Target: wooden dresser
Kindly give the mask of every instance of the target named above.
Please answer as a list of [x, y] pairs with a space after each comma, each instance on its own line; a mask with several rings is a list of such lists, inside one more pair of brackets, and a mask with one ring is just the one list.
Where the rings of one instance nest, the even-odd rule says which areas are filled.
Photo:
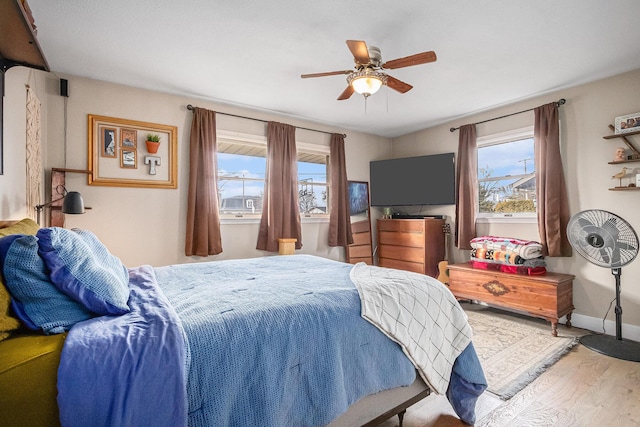
[[532, 276], [504, 273], [492, 270], [476, 269], [467, 264], [454, 264], [449, 266], [449, 287], [451, 291], [457, 298], [475, 300], [499, 307], [514, 309], [551, 322], [553, 335], [557, 337], [557, 327], [558, 319], [567, 315], [567, 326], [571, 326], [571, 314], [574, 309], [572, 302], [572, 295], [573, 275], [548, 272], [544, 275], [538, 276]]
[[416, 272], [428, 275], [434, 278], [438, 276], [438, 263], [444, 259], [445, 253], [445, 238], [443, 227], [445, 223], [445, 219], [426, 218], [422, 219], [377, 219], [378, 250], [378, 265], [380, 266]]

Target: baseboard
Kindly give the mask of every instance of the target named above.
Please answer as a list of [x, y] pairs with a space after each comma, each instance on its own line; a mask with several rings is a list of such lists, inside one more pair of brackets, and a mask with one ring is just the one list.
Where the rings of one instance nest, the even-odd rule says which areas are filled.
[[[571, 319], [572, 326], [592, 331], [598, 333], [603, 333], [603, 324], [602, 319], [574, 313]], [[639, 326], [622, 323], [622, 338], [640, 342], [640, 326]], [[614, 336], [616, 335], [616, 325], [614, 320], [605, 320], [604, 326], [606, 334]], [[567, 320], [564, 318], [559, 321], [564, 324]]]
[[[603, 333], [603, 325], [602, 320], [603, 319], [579, 314], [574, 312], [571, 318], [571, 322], [573, 327], [584, 329], [597, 333]], [[640, 342], [640, 326], [639, 326], [622, 323], [622, 338]], [[616, 336], [616, 325], [614, 320], [605, 320], [605, 333], [609, 335]], [[511, 311], [518, 313], [523, 313], [516, 310], [512, 310], [505, 308], [499, 307], [500, 310]], [[559, 319], [560, 324], [566, 324], [566, 316]], [[489, 306], [491, 305], [481, 302], [475, 302], [475, 304]]]

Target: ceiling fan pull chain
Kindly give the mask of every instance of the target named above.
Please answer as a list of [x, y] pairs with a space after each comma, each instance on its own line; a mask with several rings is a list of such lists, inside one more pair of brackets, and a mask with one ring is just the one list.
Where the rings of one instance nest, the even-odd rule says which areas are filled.
[[389, 113], [389, 99], [388, 94], [389, 96], [388, 88], [385, 89], [386, 101], [386, 112]]

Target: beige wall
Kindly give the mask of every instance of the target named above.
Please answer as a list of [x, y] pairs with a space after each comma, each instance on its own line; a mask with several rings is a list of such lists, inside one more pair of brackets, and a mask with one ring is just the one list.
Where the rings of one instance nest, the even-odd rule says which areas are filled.
[[[187, 104], [264, 120], [274, 120], [321, 131], [346, 133], [346, 155], [348, 179], [369, 181], [369, 160], [388, 158], [392, 148], [389, 139], [293, 119], [282, 115], [217, 104], [195, 98], [169, 95], [72, 76], [60, 76], [69, 80], [69, 97], [67, 101], [67, 155], [65, 164], [64, 147], [64, 98], [58, 95], [58, 78], [51, 73], [34, 72], [41, 83], [40, 97], [43, 103], [43, 138], [46, 171], [56, 167], [87, 169], [87, 115], [91, 114], [178, 126], [178, 189], [159, 189], [88, 186], [86, 174], [67, 174], [67, 189], [81, 192], [87, 206], [93, 208], [84, 215], [66, 215], [66, 226], [90, 229], [129, 267], [143, 264], [160, 265], [207, 260], [255, 257], [270, 253], [255, 250], [259, 223], [222, 224], [223, 253], [212, 258], [185, 257], [184, 246], [188, 172], [188, 144], [192, 113], [185, 108]], [[24, 86], [31, 71], [18, 67], [7, 74], [6, 110], [11, 110], [5, 120], [7, 140], [5, 150], [7, 170], [5, 176], [0, 176], [2, 208], [0, 218], [17, 219], [24, 217], [26, 210], [24, 199], [24, 130]], [[328, 222], [303, 222], [303, 248], [298, 252], [345, 260], [344, 249], [327, 246]], [[263, 122], [218, 115], [217, 129], [260, 135], [264, 135], [266, 126]], [[297, 139], [302, 142], [329, 145], [329, 134], [297, 130]]]
[[[282, 115], [211, 103], [192, 97], [182, 97], [147, 91], [71, 76], [62, 76], [69, 79], [70, 96], [67, 101], [68, 116], [66, 165], [64, 154], [64, 98], [58, 96], [58, 79], [55, 75], [16, 67], [7, 72], [4, 131], [5, 139], [5, 175], [0, 176], [0, 219], [20, 219], [28, 212], [24, 200], [25, 82], [34, 85], [43, 105], [42, 126], [46, 171], [52, 167], [87, 168], [87, 114], [96, 114], [178, 126], [179, 170], [178, 190], [170, 190], [88, 186], [84, 175], [68, 175], [67, 189], [82, 192], [86, 205], [94, 208], [85, 215], [67, 217], [67, 226], [90, 229], [129, 266], [144, 264], [159, 265], [204, 260], [184, 256], [184, 230], [186, 197], [188, 138], [191, 116], [185, 107], [189, 103], [211, 109], [331, 132], [344, 132], [348, 135], [346, 149], [348, 175], [351, 180], [369, 180], [369, 160], [457, 151], [458, 132], [450, 133], [449, 127], [492, 118], [566, 98], [568, 103], [560, 108], [563, 155], [572, 215], [583, 209], [607, 209], [626, 219], [636, 230], [640, 230], [640, 191], [616, 192], [607, 190], [616, 184], [610, 177], [621, 168], [607, 164], [620, 142], [604, 140], [601, 136], [610, 134], [607, 126], [617, 116], [640, 111], [640, 70], [505, 106], [390, 140], [383, 138], [293, 119]], [[549, 269], [577, 275], [574, 285], [575, 324], [591, 327], [597, 330], [613, 296], [613, 278], [609, 270], [591, 265], [577, 254], [570, 258], [548, 258]], [[206, 259], [244, 258], [265, 255], [254, 249], [258, 224], [223, 224], [223, 254]], [[624, 335], [640, 336], [640, 287], [636, 286], [636, 278], [640, 276], [640, 260], [623, 268]], [[327, 223], [304, 223], [302, 252], [344, 260], [344, 250], [326, 247]], [[479, 226], [479, 233], [538, 239], [535, 225], [492, 224]], [[534, 113], [527, 113], [477, 126], [479, 136], [531, 125]], [[219, 116], [218, 127], [225, 130], [262, 134], [265, 126], [259, 122]], [[445, 214], [451, 219], [455, 213], [452, 205], [415, 211], [411, 213]], [[325, 143], [326, 135], [313, 132], [297, 132], [304, 142]], [[466, 261], [468, 253], [453, 251], [453, 262]], [[380, 212], [373, 209], [372, 220], [380, 216]]]
[[[620, 140], [603, 140], [603, 136], [612, 134], [607, 125], [612, 124], [615, 117], [640, 111], [640, 69], [621, 75], [549, 94], [470, 116], [394, 139], [393, 144], [393, 158], [447, 152], [457, 152], [458, 132], [450, 133], [449, 128], [476, 122], [536, 107], [565, 97], [567, 103], [560, 108], [562, 152], [571, 214], [588, 209], [601, 209], [610, 211], [627, 220], [640, 233], [640, 191], [608, 191], [618, 183], [610, 177], [621, 170], [620, 166], [606, 164], [613, 159], [614, 148], [625, 144]], [[594, 330], [601, 331], [601, 322], [596, 321], [603, 318], [614, 295], [614, 280], [610, 270], [594, 266], [576, 253], [570, 258], [546, 258], [550, 270], [575, 274], [574, 303], [578, 321], [589, 321]], [[640, 275], [640, 261], [637, 260], [622, 269], [622, 292], [623, 322], [637, 327], [628, 329], [630, 333], [637, 333], [640, 322], [640, 288], [637, 284], [637, 279]], [[539, 240], [536, 224], [478, 224], [478, 235], [489, 234]], [[533, 111], [483, 124], [477, 126], [478, 137], [486, 135], [533, 125]], [[455, 214], [454, 206], [423, 209], [424, 213], [447, 214], [450, 222]], [[468, 258], [468, 251], [454, 250], [453, 262], [465, 262]], [[640, 163], [629, 163], [636, 173], [640, 173]], [[640, 149], [640, 136], [631, 136], [636, 146]], [[607, 319], [615, 319], [612, 308]], [[588, 316], [593, 319], [580, 319], [580, 315]]]

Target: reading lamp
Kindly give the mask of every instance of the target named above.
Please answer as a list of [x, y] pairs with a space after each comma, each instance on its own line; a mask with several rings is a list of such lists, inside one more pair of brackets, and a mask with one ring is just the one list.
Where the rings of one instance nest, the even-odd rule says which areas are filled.
[[[83, 199], [80, 193], [74, 191], [68, 192], [64, 186], [57, 186], [62, 187], [63, 193], [62, 191], [63, 196], [55, 200], [50, 201], [46, 203], [34, 206], [37, 213], [37, 222], [40, 226], [40, 218], [42, 210], [47, 206], [58, 201], [63, 200], [62, 211], [65, 214], [84, 214], [85, 212], [84, 204]], [[58, 191], [58, 188], [55, 189]]]

